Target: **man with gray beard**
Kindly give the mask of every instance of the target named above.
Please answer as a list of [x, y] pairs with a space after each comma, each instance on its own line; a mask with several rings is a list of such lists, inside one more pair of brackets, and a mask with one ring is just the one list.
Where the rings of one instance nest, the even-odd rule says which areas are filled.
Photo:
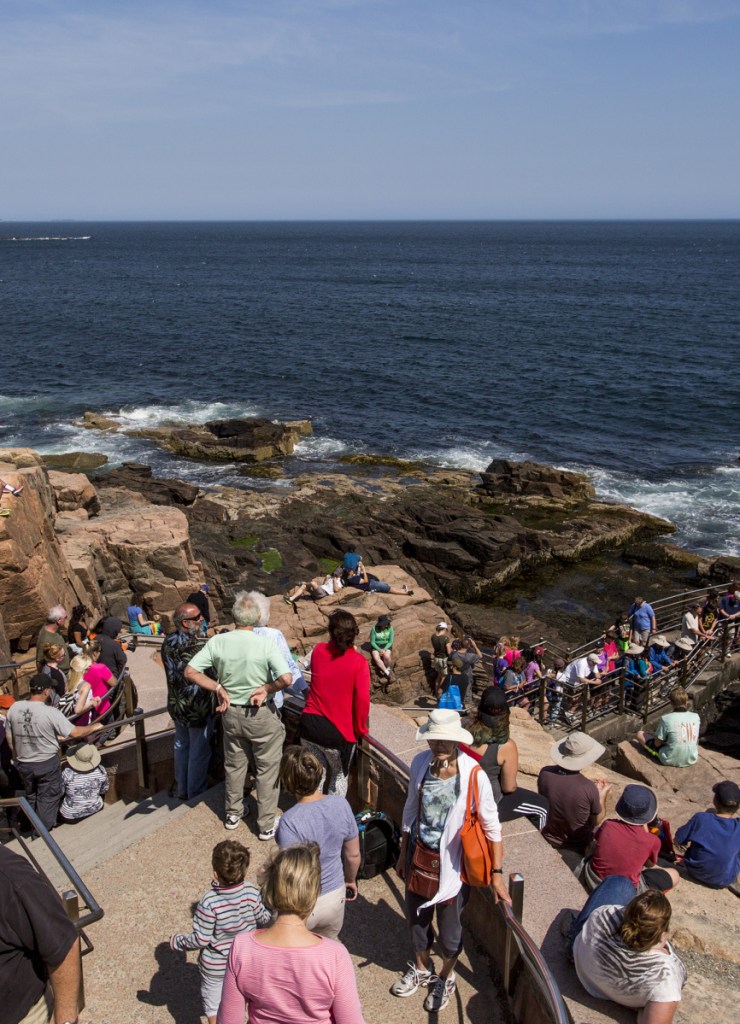
[[174, 755], [176, 789], [178, 798], [184, 800], [197, 796], [207, 788], [215, 718], [214, 693], [186, 680], [184, 672], [192, 657], [203, 648], [206, 641], [202, 634], [203, 615], [194, 604], [185, 602], [176, 608], [174, 614], [175, 631], [164, 639], [161, 653], [167, 679], [167, 708], [175, 726]]

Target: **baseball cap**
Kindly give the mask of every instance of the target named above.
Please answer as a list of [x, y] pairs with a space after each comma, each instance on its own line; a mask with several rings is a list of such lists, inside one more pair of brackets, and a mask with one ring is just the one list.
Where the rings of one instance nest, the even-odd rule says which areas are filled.
[[728, 780], [724, 780], [716, 783], [713, 787], [713, 791], [717, 798], [718, 802], [724, 806], [735, 806], [740, 805], [740, 787], [734, 782]]

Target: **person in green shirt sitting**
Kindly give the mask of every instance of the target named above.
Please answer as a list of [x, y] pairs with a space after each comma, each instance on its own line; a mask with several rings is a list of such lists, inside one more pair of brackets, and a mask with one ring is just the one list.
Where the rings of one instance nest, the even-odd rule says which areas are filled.
[[693, 765], [698, 761], [698, 744], [700, 724], [699, 714], [688, 710], [689, 697], [684, 687], [678, 686], [671, 691], [670, 696], [673, 711], [660, 717], [655, 734], [639, 731], [636, 737], [638, 742], [663, 765], [681, 767]]
[[389, 683], [393, 678], [392, 661], [392, 648], [394, 640], [394, 630], [388, 615], [381, 615], [371, 630], [370, 639], [372, 660], [379, 673], [385, 676]]

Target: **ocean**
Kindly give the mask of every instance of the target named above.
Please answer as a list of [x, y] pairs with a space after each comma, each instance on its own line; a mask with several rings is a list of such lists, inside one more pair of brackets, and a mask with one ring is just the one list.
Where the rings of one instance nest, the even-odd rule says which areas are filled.
[[207, 466], [170, 456], [142, 440], [84, 430], [74, 423], [86, 409], [104, 412], [130, 427], [248, 415], [312, 419], [315, 434], [298, 445], [298, 460], [328, 469], [342, 453], [371, 452], [480, 471], [495, 457], [531, 459], [588, 472], [601, 495], [668, 518], [678, 525], [675, 542], [704, 553], [740, 555], [737, 506], [740, 493], [740, 221], [679, 222], [39, 223], [0, 223], [0, 446], [32, 446], [45, 453], [95, 449], [113, 461], [148, 461], [157, 473], [211, 485], [287, 487], [290, 481], [250, 481], [232, 465]]

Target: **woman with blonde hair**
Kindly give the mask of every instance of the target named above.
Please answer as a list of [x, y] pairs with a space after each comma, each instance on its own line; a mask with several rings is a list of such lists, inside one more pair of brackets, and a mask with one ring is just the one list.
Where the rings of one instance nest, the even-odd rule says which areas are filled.
[[67, 656], [66, 648], [61, 644], [47, 641], [42, 648], [42, 656], [43, 666], [40, 672], [50, 678], [49, 687], [53, 694], [52, 705], [58, 706], [60, 698], [64, 695], [67, 689], [67, 676], [60, 666]]
[[[60, 701], [60, 709], [68, 717], [75, 717], [86, 712], [91, 712], [99, 705], [99, 699], [93, 695], [90, 683], [83, 678], [92, 664], [92, 659], [85, 654], [74, 656], [70, 662], [70, 671], [67, 683], [67, 691]], [[88, 724], [91, 716], [89, 713], [86, 718], [76, 723], [82, 725]]]
[[268, 929], [240, 933], [235, 938], [229, 959], [218, 1016], [218, 1024], [243, 1024], [248, 1010], [249, 1024], [364, 1024], [352, 962], [349, 954], [341, 943], [314, 934], [305, 926], [321, 890], [320, 850], [316, 842], [288, 847], [279, 851], [263, 870], [262, 891], [264, 902], [278, 915]]
[[[667, 932], [671, 916], [671, 906], [665, 895], [655, 890], [647, 890], [634, 897], [626, 906], [605, 904], [597, 905], [599, 898], [597, 889], [589, 901], [593, 908], [590, 912], [588, 903], [575, 925], [577, 933], [573, 949], [576, 971], [583, 987], [594, 997], [611, 1000], [623, 1006], [638, 1009], [637, 1024], [672, 1024], [687, 976], [686, 968], [669, 943]], [[618, 884], [625, 879], [609, 879], [601, 885]]]

